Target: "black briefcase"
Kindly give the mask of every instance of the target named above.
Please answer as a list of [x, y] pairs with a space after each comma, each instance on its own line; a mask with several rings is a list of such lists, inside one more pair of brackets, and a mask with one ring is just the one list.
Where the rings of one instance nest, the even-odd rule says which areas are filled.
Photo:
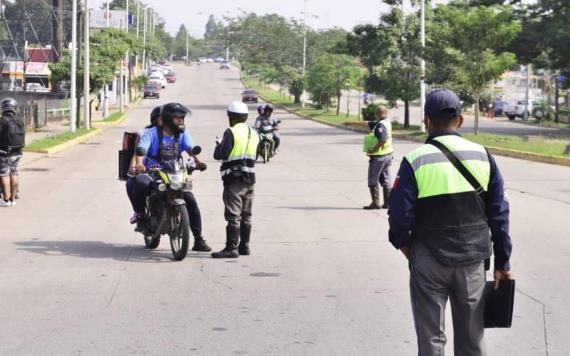
[[501, 280], [497, 290], [494, 289], [494, 281], [487, 282], [485, 287], [486, 291], [485, 292], [486, 298], [485, 303], [484, 320], [485, 328], [510, 328], [512, 324], [515, 289], [515, 280]]

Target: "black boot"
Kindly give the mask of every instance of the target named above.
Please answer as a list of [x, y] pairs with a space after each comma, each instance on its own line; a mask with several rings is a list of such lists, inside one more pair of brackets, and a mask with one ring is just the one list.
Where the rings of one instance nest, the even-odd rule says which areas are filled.
[[194, 242], [194, 247], [193, 245], [192, 251], [205, 252], [209, 252], [212, 250], [210, 246], [207, 244], [203, 237], [195, 237]]
[[384, 203], [381, 208], [384, 209], [388, 209], [389, 205], [388, 206], [389, 197], [391, 193], [391, 189], [389, 188], [383, 187], [383, 195]]
[[367, 206], [364, 206], [363, 209], [367, 210], [371, 210], [380, 209], [379, 194], [379, 188], [376, 184], [376, 186], [371, 186], [369, 187], [372, 200], [371, 204]]
[[222, 251], [212, 253], [212, 258], [238, 258], [238, 244], [240, 236], [240, 227], [234, 227], [226, 226], [226, 246]]
[[250, 237], [251, 233], [251, 225], [246, 225], [242, 223], [240, 230], [240, 242], [238, 247], [238, 251], [240, 255], [250, 255], [251, 253], [249, 246]]

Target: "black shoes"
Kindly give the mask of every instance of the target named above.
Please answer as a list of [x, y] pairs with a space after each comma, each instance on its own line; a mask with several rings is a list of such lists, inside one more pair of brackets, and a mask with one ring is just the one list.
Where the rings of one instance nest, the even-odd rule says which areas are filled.
[[236, 227], [226, 226], [226, 246], [222, 251], [212, 253], [212, 257], [217, 259], [226, 258], [236, 258], [239, 256], [238, 252], [238, 248], [237, 248], [240, 237], [240, 228]]
[[240, 228], [240, 242], [238, 248], [239, 255], [250, 255], [251, 253], [249, 246], [250, 237], [251, 233], [251, 225], [246, 225], [242, 224]]
[[194, 240], [194, 246], [192, 247], [192, 251], [203, 252], [209, 252], [212, 250], [211, 248], [206, 242], [203, 237], [196, 237]]

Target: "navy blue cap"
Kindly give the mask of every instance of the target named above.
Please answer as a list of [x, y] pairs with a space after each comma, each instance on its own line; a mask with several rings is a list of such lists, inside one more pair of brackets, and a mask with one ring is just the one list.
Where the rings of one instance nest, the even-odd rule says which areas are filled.
[[453, 119], [457, 117], [461, 114], [461, 105], [459, 97], [452, 91], [447, 89], [438, 89], [430, 92], [426, 99], [424, 111], [427, 116], [434, 119]]

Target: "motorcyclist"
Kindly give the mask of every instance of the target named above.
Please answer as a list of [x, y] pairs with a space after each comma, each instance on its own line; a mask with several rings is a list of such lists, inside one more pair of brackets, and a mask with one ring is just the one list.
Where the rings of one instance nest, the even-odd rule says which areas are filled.
[[[132, 205], [134, 211], [133, 195], [134, 187], [136, 180], [136, 154], [132, 158], [129, 169], [128, 175], [126, 182], [126, 188], [127, 194]], [[143, 129], [138, 136], [135, 143], [135, 147], [139, 145], [140, 139], [144, 134], [147, 130], [151, 129], [156, 126], [160, 126], [160, 115], [162, 106], [157, 106], [151, 111], [150, 118], [150, 124]], [[138, 214], [134, 213], [130, 220], [131, 224], [135, 224], [138, 219]]]
[[256, 119], [256, 123], [257, 125], [257, 120], [260, 120], [263, 115], [264, 107], [264, 105], [260, 105], [257, 107], [258, 117]]
[[[144, 173], [149, 169], [160, 168], [163, 162], [182, 159], [182, 153], [187, 152], [194, 160], [200, 170], [205, 170], [207, 166], [191, 153], [194, 144], [190, 135], [186, 130], [184, 119], [187, 115], [191, 114], [191, 110], [179, 103], [170, 103], [163, 106], [160, 113], [160, 118], [156, 122], [162, 122], [162, 126], [156, 126], [145, 130], [136, 149], [136, 157], [135, 168], [138, 173]], [[145, 227], [144, 213], [146, 198], [152, 191], [154, 180], [150, 174], [139, 174], [134, 185], [133, 194], [133, 205], [136, 214], [137, 230]], [[185, 191], [184, 196], [190, 219], [190, 227], [194, 236], [194, 242], [193, 251], [208, 252], [212, 250], [207, 244], [202, 235], [201, 213], [194, 195], [191, 191]]]
[[[257, 118], [255, 124], [255, 128], [261, 133], [268, 133], [273, 132], [274, 149], [276, 152], [281, 142], [280, 137], [278, 132], [280, 128], [279, 125], [280, 121], [276, 120], [273, 115], [274, 108], [270, 104], [266, 104], [263, 108], [263, 112], [261, 116]], [[259, 113], [259, 107], [258, 110]]]

